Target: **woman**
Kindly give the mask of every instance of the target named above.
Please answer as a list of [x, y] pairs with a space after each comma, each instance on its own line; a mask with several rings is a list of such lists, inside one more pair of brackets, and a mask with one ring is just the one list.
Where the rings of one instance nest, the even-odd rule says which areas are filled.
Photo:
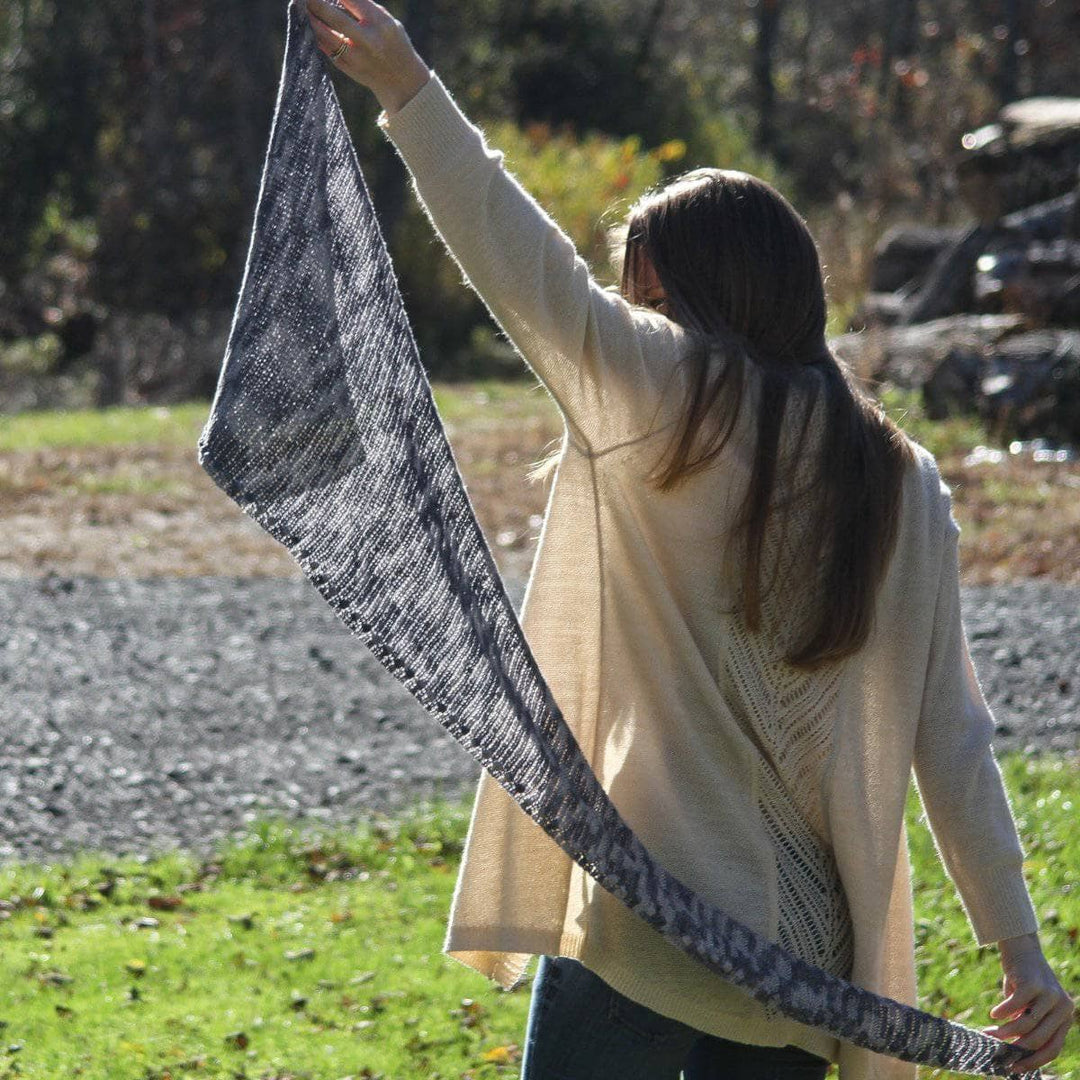
[[[606, 790], [652, 854], [705, 899], [810, 961], [877, 992], [915, 1004], [911, 900], [903, 805], [911, 773], [979, 944], [999, 945], [1005, 997], [990, 1014], [1007, 1022], [990, 1032], [1032, 1050], [1015, 1068], [1030, 1070], [1056, 1057], [1072, 1019], [1072, 1004], [1042, 956], [1012, 815], [990, 744], [993, 727], [967, 648], [959, 608], [956, 522], [933, 456], [901, 433], [858, 389], [825, 345], [825, 299], [817, 252], [802, 220], [772, 187], [738, 172], [696, 169], [639, 202], [626, 225], [621, 289], [599, 289], [569, 240], [516, 183], [414, 50], [400, 24], [372, 0], [306, 1], [319, 46], [344, 73], [373, 90], [384, 110], [377, 121], [407, 164], [422, 205], [466, 276], [560, 407], [566, 429], [521, 622], [567, 722]], [[872, 1053], [779, 1015], [693, 960], [605, 893], [484, 773], [480, 782], [444, 951], [508, 988], [520, 983], [529, 958], [540, 954], [522, 1060], [525, 1080], [603, 1077], [822, 1077], [835, 1060], [844, 1080], [914, 1080], [914, 1065]]]

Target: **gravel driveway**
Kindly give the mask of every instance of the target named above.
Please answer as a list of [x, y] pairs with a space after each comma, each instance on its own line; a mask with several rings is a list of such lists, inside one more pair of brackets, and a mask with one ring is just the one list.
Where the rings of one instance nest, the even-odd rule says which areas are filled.
[[[449, 796], [474, 789], [481, 768], [352, 637], [311, 585], [300, 579], [199, 577], [119, 580], [53, 577], [0, 580], [0, 732], [0, 857], [41, 858], [83, 846], [125, 853], [177, 845], [207, 853], [214, 840], [263, 810], [342, 822], [359, 820], [372, 809], [390, 811], [439, 791]], [[1032, 580], [1003, 586], [964, 587], [965, 620], [979, 677], [998, 724], [996, 748], [1080, 750], [1080, 588]], [[525, 580], [506, 579], [513, 603], [519, 608]]]

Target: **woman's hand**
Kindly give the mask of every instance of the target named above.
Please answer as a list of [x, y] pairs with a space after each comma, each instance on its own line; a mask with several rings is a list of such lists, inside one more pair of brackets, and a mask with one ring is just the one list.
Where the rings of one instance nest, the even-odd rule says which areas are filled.
[[418, 92], [429, 79], [431, 72], [414, 48], [400, 21], [379, 4], [369, 0], [342, 0], [344, 8], [323, 0], [305, 0], [319, 49], [333, 60], [334, 65], [355, 81], [371, 89], [388, 116], [397, 111]]
[[1003, 986], [1004, 1000], [991, 1008], [990, 1015], [996, 1019], [1016, 1017], [997, 1027], [984, 1029], [983, 1032], [1006, 1042], [1019, 1035], [1014, 1044], [1032, 1051], [1013, 1065], [1010, 1071], [1019, 1072], [1030, 1071], [1045, 1065], [1057, 1056], [1074, 1021], [1075, 1002], [1065, 991], [1049, 966], [1040, 948], [1036, 947], [1013, 955], [1002, 952]]

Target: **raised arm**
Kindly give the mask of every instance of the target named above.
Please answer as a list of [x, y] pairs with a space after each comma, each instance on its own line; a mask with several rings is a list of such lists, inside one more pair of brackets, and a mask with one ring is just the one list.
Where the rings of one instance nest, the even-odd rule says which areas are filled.
[[400, 22], [375, 0], [305, 0], [319, 47], [339, 69], [374, 92], [383, 108], [377, 122], [404, 160], [423, 208], [466, 277], [514, 345], [557, 402], [573, 437], [585, 450], [598, 451], [666, 426], [677, 418], [685, 366], [677, 363], [688, 343], [686, 332], [656, 312], [632, 308], [615, 289], [601, 289], [567, 236], [504, 168], [502, 152], [488, 148], [481, 131], [466, 119], [439, 78], [417, 54]]
[[952, 514], [950, 489], [941, 481], [941, 496], [947, 516], [932, 644], [913, 762], [916, 784], [940, 857], [959, 894], [979, 946], [1038, 932], [1038, 922], [1022, 873], [1024, 854], [992, 745], [995, 722], [982, 692], [969, 651], [960, 603], [958, 549], [959, 527]]
[[467, 279], [528, 364], [552, 394], [576, 438], [594, 451], [645, 433], [667, 385], [672, 405], [681, 400], [676, 365], [686, 334], [661, 314], [633, 309], [614, 288], [604, 289], [595, 281], [573, 242], [505, 168], [502, 151], [489, 148], [481, 131], [466, 119], [436, 73], [399, 111], [381, 113], [378, 122], [405, 162], [424, 210]]

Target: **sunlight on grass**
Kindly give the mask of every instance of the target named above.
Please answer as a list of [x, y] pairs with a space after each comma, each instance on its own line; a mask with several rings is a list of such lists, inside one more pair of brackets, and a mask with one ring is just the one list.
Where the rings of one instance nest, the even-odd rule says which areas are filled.
[[[195, 446], [209, 413], [209, 401], [165, 407], [121, 407], [99, 410], [30, 412], [0, 417], [0, 451], [69, 447], [132, 445]], [[444, 422], [455, 427], [479, 427], [518, 423], [529, 419], [556, 424], [559, 412], [549, 394], [535, 379], [510, 380], [490, 379], [456, 383], [437, 382], [432, 385], [436, 406]], [[940, 422], [926, 419], [918, 392], [889, 389], [881, 398], [889, 416], [936, 455], [966, 451], [988, 440], [982, 424], [977, 419], [958, 418]]]
[[[208, 415], [209, 403], [191, 403], [168, 407], [121, 407], [101, 410], [32, 412], [0, 417], [0, 451], [97, 446], [140, 445], [185, 446], [194, 448]], [[534, 380], [511, 381], [494, 379], [469, 382], [432, 384], [436, 405], [444, 422], [456, 428], [481, 428], [537, 420], [557, 425], [559, 411], [545, 389]], [[888, 389], [881, 399], [890, 418], [937, 456], [965, 452], [988, 439], [978, 419], [962, 418], [934, 422], [926, 418], [918, 392]]]
[[0, 451], [42, 449], [48, 447], [73, 447], [153, 444], [162, 445], [185, 445], [195, 442], [208, 413], [208, 406], [200, 402], [167, 407], [119, 407], [97, 410], [33, 411], [0, 417]]
[[[65, 558], [72, 571], [97, 575], [161, 573], [163, 561], [151, 564], [116, 531], [127, 528], [132, 516], [148, 510], [163, 527], [154, 534], [152, 545], [175, 548], [171, 566], [210, 565], [190, 526], [193, 518], [218, 521], [220, 495], [197, 463], [196, 444], [208, 416], [209, 402], [171, 408], [112, 409], [101, 412], [26, 413], [0, 419], [0, 512], [21, 515], [27, 540], [16, 557], [19, 572], [35, 573], [57, 562], [56, 552], [78, 552]], [[995, 584], [1027, 577], [1049, 577], [1067, 584], [1080, 584], [1080, 499], [1080, 464], [1042, 463], [1011, 455], [1001, 464], [964, 464], [966, 454], [979, 444], [995, 445], [978, 418], [927, 419], [919, 392], [885, 389], [882, 402], [887, 414], [935, 456], [953, 492], [955, 515], [964, 532], [961, 552], [963, 580], [968, 584]], [[512, 537], [513, 550], [526, 558], [545, 509], [548, 486], [529, 479], [529, 468], [557, 449], [566, 430], [554, 401], [539, 382], [529, 379], [434, 383], [433, 390], [455, 457], [484, 530], [490, 537]], [[281, 564], [266, 540], [265, 554], [253, 555], [244, 572], [280, 572]], [[220, 534], [217, 523], [206, 534]]]
[[[35, 411], [0, 417], [0, 451], [97, 446], [135, 445], [195, 446], [209, 414], [210, 402], [196, 402], [173, 406], [141, 407], [118, 407], [99, 410]], [[524, 418], [550, 419], [558, 414], [549, 394], [534, 380], [488, 380], [454, 383], [434, 382], [433, 393], [438, 411], [445, 422], [458, 425], [483, 424], [493, 419], [501, 423], [517, 422]]]
[[557, 407], [545, 388], [535, 378], [513, 381], [492, 379], [465, 383], [435, 383], [433, 389], [436, 405], [443, 420], [447, 423], [461, 426], [533, 419], [555, 422], [558, 418]]
[[[424, 803], [395, 819], [379, 815], [354, 828], [302, 827], [281, 818], [259, 818], [242, 839], [221, 844], [213, 857], [201, 860], [180, 852], [121, 858], [88, 852], [68, 862], [0, 865], [1, 1024], [0, 1076], [177, 1079], [186, 1075], [273, 1077], [469, 1080], [518, 1076], [530, 985], [508, 994], [440, 951], [471, 808], [471, 798]], [[1027, 855], [1026, 876], [1043, 924], [1043, 945], [1063, 985], [1075, 987], [1080, 968], [1076, 947], [1080, 909], [1073, 869], [1080, 864], [1080, 842], [1072, 825], [1080, 798], [1080, 766], [1055, 755], [1028, 759], [1014, 753], [1000, 758]], [[912, 856], [921, 1008], [979, 1027], [999, 997], [1000, 973], [995, 950], [976, 948], [959, 901], [939, 863], [912, 785], [906, 817]], [[1048, 1075], [1070, 1076], [1080, 1065], [1080, 1040], [1074, 1032]], [[959, 1075], [926, 1069], [925, 1080]]]
[[[1080, 956], [1077, 946], [1080, 923], [1080, 894], [1074, 869], [1080, 864], [1080, 841], [1074, 828], [1080, 801], [1080, 762], [1051, 753], [1028, 759], [1020, 752], [998, 755], [1025, 855], [1024, 873], [1040, 923], [1040, 936], [1044, 951], [1061, 984], [1074, 996], [1080, 976]], [[909, 788], [907, 812], [909, 847], [912, 862], [915, 917], [916, 963], [920, 994], [919, 1007], [976, 1028], [993, 1023], [988, 1010], [1003, 999], [1000, 968], [995, 947], [978, 948], [954, 888], [935, 853], [934, 844], [913, 785]], [[1073, 1028], [1058, 1059], [1043, 1069], [1045, 1078], [1080, 1076], [1080, 1034]], [[920, 1080], [945, 1080], [962, 1074], [920, 1068]]]
[[922, 396], [919, 391], [888, 387], [879, 398], [887, 415], [913, 439], [921, 444], [939, 459], [952, 455], [969, 453], [977, 445], [998, 445], [989, 436], [981, 420], [975, 417], [954, 417], [938, 421], [927, 418], [922, 403]]

